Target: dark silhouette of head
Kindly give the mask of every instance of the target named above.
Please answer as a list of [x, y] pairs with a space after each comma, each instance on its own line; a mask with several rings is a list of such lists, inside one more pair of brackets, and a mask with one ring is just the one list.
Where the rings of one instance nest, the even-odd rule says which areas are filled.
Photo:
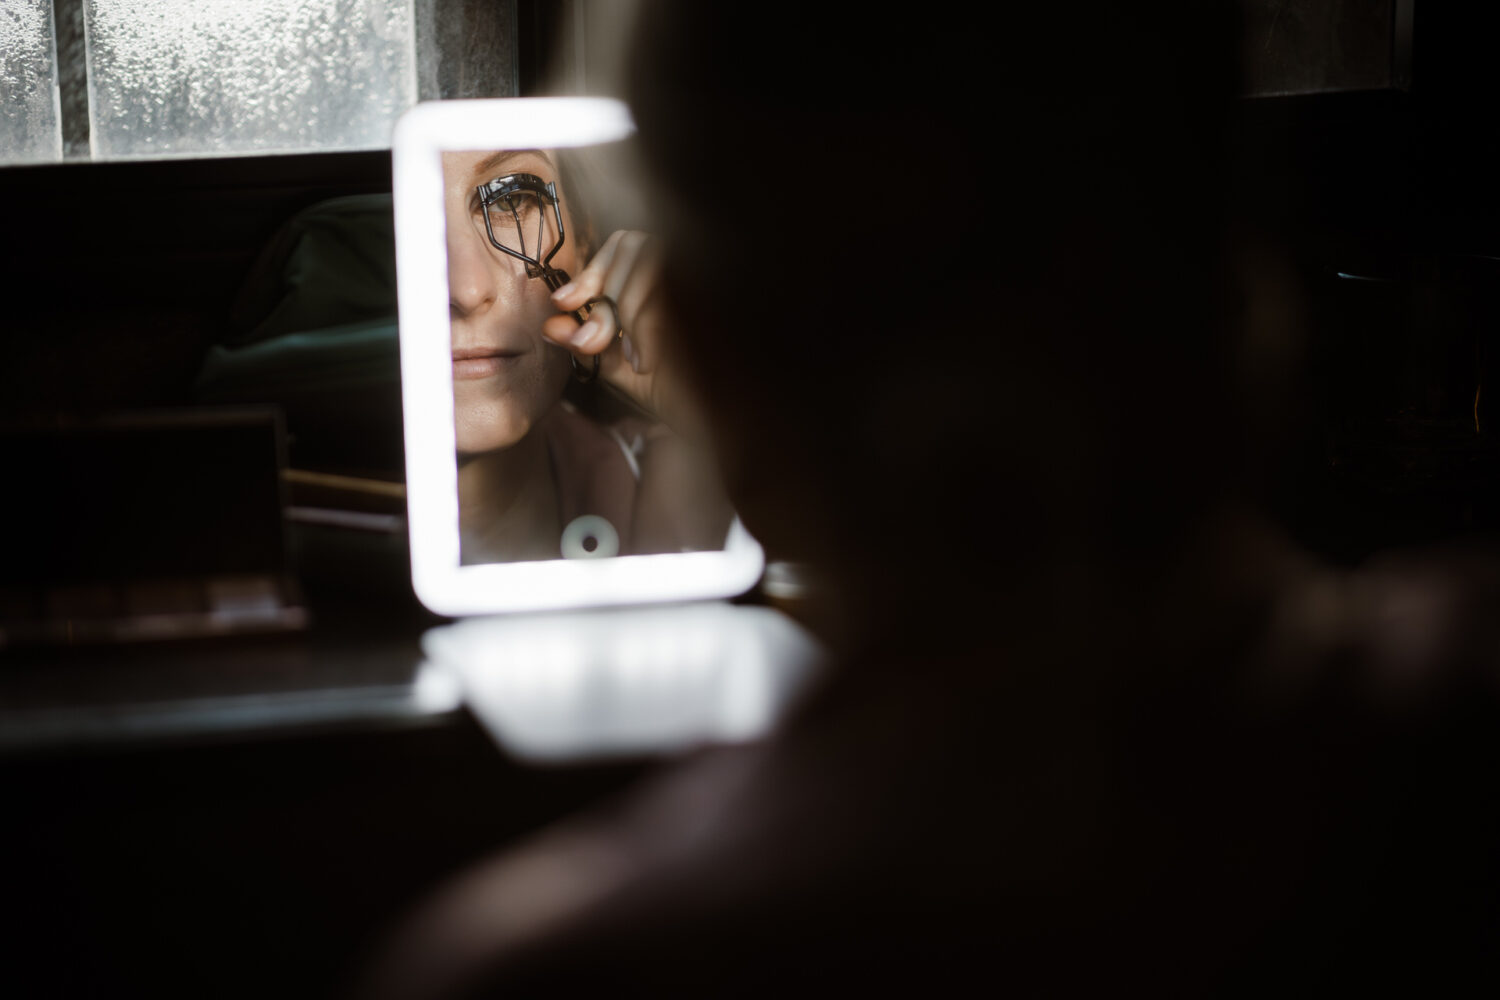
[[1235, 460], [1223, 324], [1222, 131], [1235, 76], [1232, 24], [1218, 4], [1178, 3], [1143, 9], [1120, 4], [1010, 5], [985, 19], [874, 15], [869, 8], [798, 10], [795, 17], [768, 18], [764, 8], [671, 0], [644, 3], [636, 34], [629, 91], [665, 232], [668, 292], [678, 319], [680, 350], [704, 400], [736, 504], [773, 555], [813, 562], [849, 600], [865, 605], [898, 586], [904, 604], [947, 604], [955, 592], [1025, 592], [1037, 568], [1158, 550], [1213, 502]]

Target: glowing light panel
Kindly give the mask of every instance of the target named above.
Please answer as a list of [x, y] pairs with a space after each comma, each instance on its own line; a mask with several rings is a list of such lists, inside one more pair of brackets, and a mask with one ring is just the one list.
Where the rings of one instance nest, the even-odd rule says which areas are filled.
[[497, 100], [436, 102], [418, 105], [399, 119], [393, 141], [393, 174], [409, 525], [414, 590], [425, 606], [444, 615], [465, 615], [668, 602], [725, 597], [748, 590], [759, 579], [763, 566], [763, 550], [736, 518], [722, 551], [461, 566], [442, 156], [444, 150], [510, 149], [576, 147], [622, 140], [635, 131], [627, 108], [618, 101], [600, 98], [520, 98]]

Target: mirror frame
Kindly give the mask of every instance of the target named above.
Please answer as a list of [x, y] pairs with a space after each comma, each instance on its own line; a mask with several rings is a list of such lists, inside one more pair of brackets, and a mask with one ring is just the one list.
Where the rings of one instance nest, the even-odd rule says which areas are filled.
[[414, 106], [397, 122], [391, 149], [397, 255], [398, 304], [408, 515], [413, 589], [423, 606], [449, 616], [689, 601], [730, 597], [754, 587], [764, 568], [764, 551], [735, 516], [723, 550], [666, 554], [461, 565], [459, 513], [442, 155], [445, 150], [576, 147], [626, 139], [635, 131], [628, 109], [616, 99], [549, 97], [430, 102]]

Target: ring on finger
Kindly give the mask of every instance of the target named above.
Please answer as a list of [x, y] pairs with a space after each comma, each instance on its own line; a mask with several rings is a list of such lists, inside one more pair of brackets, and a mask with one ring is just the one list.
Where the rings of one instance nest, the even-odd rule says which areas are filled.
[[599, 295], [588, 300], [586, 304], [590, 309], [591, 314], [596, 303], [603, 303], [609, 307], [616, 326], [616, 331], [611, 340], [617, 340], [622, 339], [625, 333], [618, 304], [610, 295]]

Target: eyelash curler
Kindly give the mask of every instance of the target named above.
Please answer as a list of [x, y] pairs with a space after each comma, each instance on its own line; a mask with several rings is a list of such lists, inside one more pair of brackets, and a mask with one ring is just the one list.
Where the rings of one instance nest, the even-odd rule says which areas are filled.
[[[552, 292], [572, 280], [566, 271], [551, 266], [550, 262], [563, 246], [566, 238], [560, 202], [554, 183], [528, 173], [507, 174], [477, 187], [476, 191], [482, 208], [486, 232], [492, 246], [523, 263], [529, 278], [540, 278]], [[492, 211], [495, 207], [509, 214], [515, 228], [517, 247], [508, 246], [496, 234]], [[609, 306], [618, 328], [619, 312], [617, 304], [608, 296], [597, 296], [571, 314], [581, 324], [588, 319], [595, 303], [603, 302]], [[581, 382], [590, 382], [597, 378], [600, 366], [600, 354], [593, 355], [592, 371], [580, 367], [576, 356], [570, 353], [574, 376]], [[534, 252], [527, 247], [523, 214], [528, 214], [532, 207], [528, 202], [537, 203]], [[556, 225], [557, 239], [542, 257], [547, 208], [551, 210]]]

